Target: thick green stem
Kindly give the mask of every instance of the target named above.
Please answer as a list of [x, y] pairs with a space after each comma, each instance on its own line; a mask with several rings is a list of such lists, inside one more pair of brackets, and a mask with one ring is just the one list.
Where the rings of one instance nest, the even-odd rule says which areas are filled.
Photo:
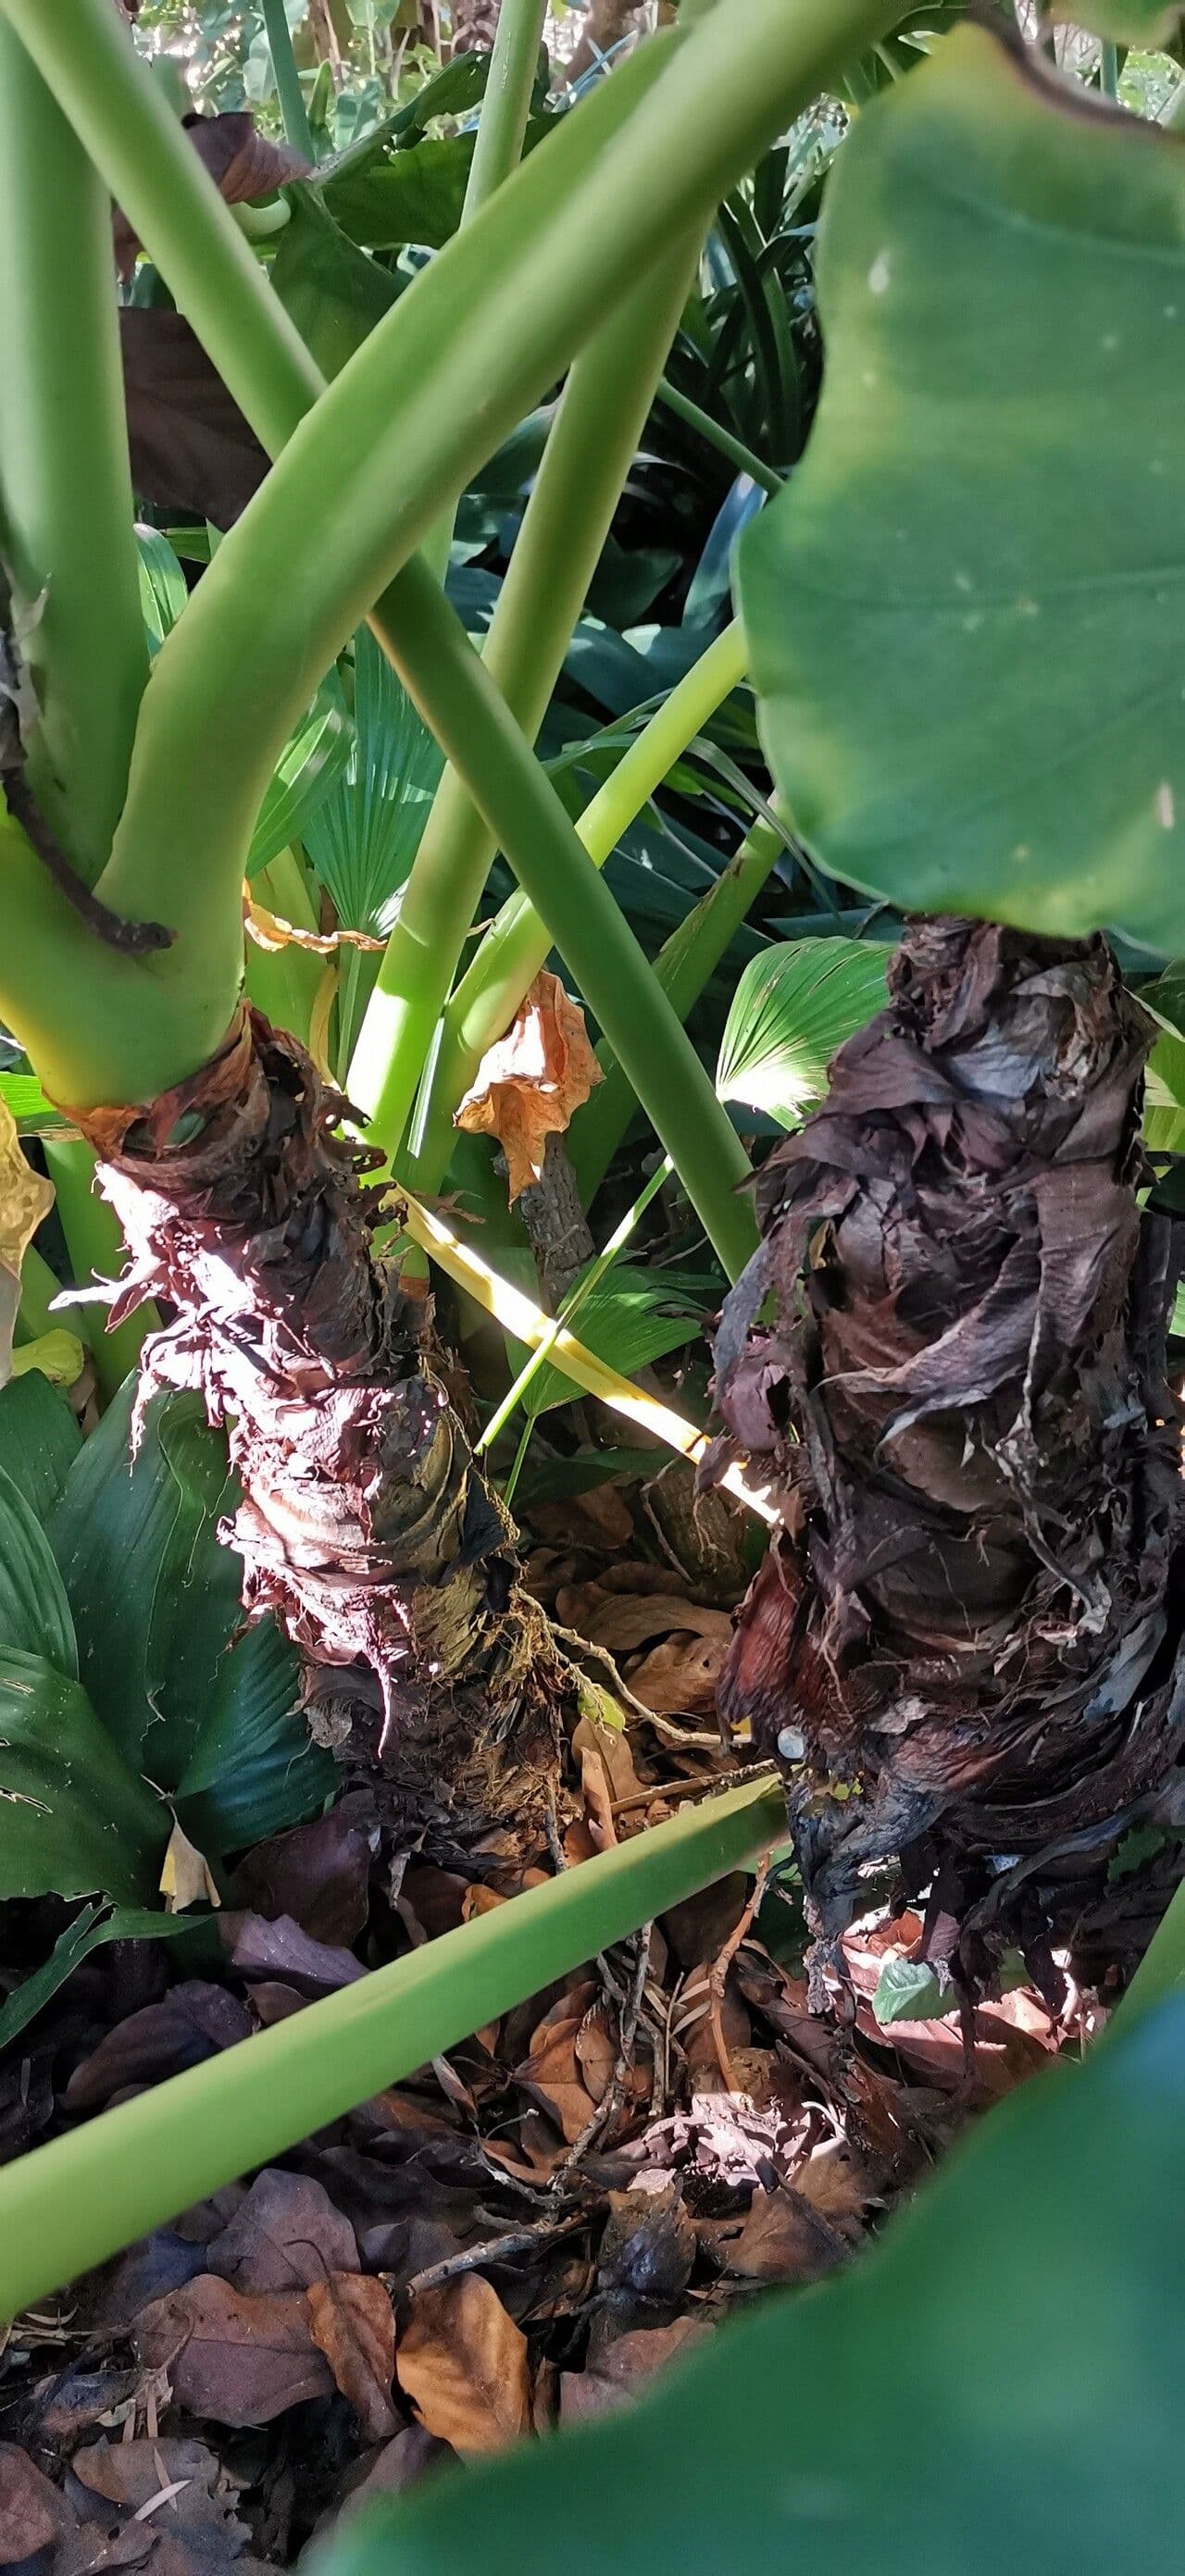
[[0, 22], [0, 553], [8, 572], [21, 643], [40, 711], [28, 748], [28, 777], [41, 812], [80, 874], [92, 884], [106, 864], [124, 800], [136, 717], [149, 669], [133, 536], [133, 513], [116, 317], [110, 211], [106, 190], [11, 27]]
[[772, 467], [767, 464], [735, 434], [717, 421], [664, 377], [659, 388], [659, 399], [668, 410], [715, 448], [740, 471], [775, 497], [782, 490], [784, 478]]
[[262, 0], [264, 23], [285, 134], [289, 145], [312, 166], [316, 160], [316, 153], [293, 49], [284, 0]]
[[[45, 1140], [46, 1166], [55, 1187], [57, 1205], [75, 1285], [85, 1288], [118, 1278], [126, 1264], [126, 1250], [115, 1214], [95, 1189], [95, 1154], [82, 1138]], [[101, 1394], [108, 1401], [137, 1362], [146, 1335], [160, 1322], [155, 1307], [145, 1306], [113, 1331], [107, 1331], [105, 1309], [89, 1304], [77, 1310], [80, 1327], [91, 1351]]]
[[[421, 536], [548, 385], [657, 245], [702, 220], [770, 140], [893, 17], [893, 0], [802, 0], [788, 26], [782, 0], [723, 0], [701, 24], [645, 45], [544, 143], [396, 305], [292, 437], [321, 380], [106, 0], [0, 0], [266, 446], [292, 446], [229, 537], [160, 654], [139, 730], [129, 798], [104, 894], [132, 916], [163, 916], [182, 936], [156, 969], [170, 1021], [141, 1034], [136, 1061], [169, 1059], [161, 1085], [197, 1068], [219, 1043], [241, 972], [239, 879], [254, 817], [283, 742], [331, 659]], [[71, 1032], [57, 1028], [57, 1063], [70, 1056]], [[383, 603], [375, 628], [388, 641], [391, 603]], [[401, 639], [405, 672], [418, 649], [414, 635]]]
[[0, 2317], [15, 2315], [252, 2168], [267, 2164], [549, 1983], [785, 1838], [781, 1786], [762, 1780], [724, 1794], [517, 1897], [181, 2075], [173, 2077], [9, 2164], [0, 2175]]
[[515, 169], [521, 159], [544, 34], [548, 0], [504, 0], [492, 50], [461, 222], [470, 221]]
[[[433, 1076], [429, 1123], [408, 1168], [409, 1185], [429, 1196], [439, 1188], [451, 1155], [454, 1113], [473, 1081], [482, 1056], [510, 1024], [552, 944], [545, 924], [521, 892], [503, 907], [447, 1009]], [[575, 828], [588, 857], [600, 869], [694, 739], [747, 672], [747, 647], [739, 621], [731, 624], [676, 686], [584, 811]]]
[[549, 779], [530, 753], [510, 713], [425, 566], [413, 561], [399, 577], [401, 632], [415, 631], [415, 660], [404, 660], [402, 676], [429, 726], [480, 806], [544, 927], [546, 946], [556, 946], [628, 1074], [727, 1272], [735, 1278], [755, 1248], [756, 1232], [748, 1198], [736, 1194], [749, 1177], [748, 1160], [714, 1090], [603, 878], [589, 867], [586, 853]]
[[[280, 318], [266, 327], [267, 297], [249, 254], [146, 74], [141, 78], [106, 0], [3, 0], [3, 5], [58, 92], [207, 346], [268, 447], [291, 446], [234, 529], [158, 658], [125, 821], [106, 893], [134, 915], [162, 899], [162, 847], [169, 852], [169, 918], [197, 934], [238, 880], [248, 831], [281, 744], [335, 652], [447, 503], [547, 387], [656, 247], [709, 215], [724, 191], [838, 68], [891, 21], [893, 0], [800, 0], [788, 21], [783, 0], [726, 0], [687, 33], [654, 38], [580, 106], [415, 281], [291, 437], [310, 390], [309, 363]], [[222, 270], [248, 271], [234, 314], [224, 309]]]
[[[483, 650], [485, 665], [530, 742], [542, 723], [650, 408], [655, 380], [683, 308], [696, 253], [689, 245], [662, 262], [593, 339], [572, 366]], [[498, 845], [452, 768], [445, 772], [403, 898], [349, 1071], [349, 1094], [367, 1114], [369, 1130], [390, 1155], [400, 1146], [440, 1015]], [[446, 1104], [449, 1118], [466, 1084]]]
[[[718, 880], [666, 942], [655, 963], [654, 972], [681, 1023], [685, 1020], [715, 971], [785, 847], [781, 833], [765, 820], [759, 819]], [[628, 1076], [604, 1043], [597, 1050], [606, 1077], [577, 1114], [569, 1131], [568, 1148], [582, 1200], [589, 1205], [637, 1112], [637, 1100]]]

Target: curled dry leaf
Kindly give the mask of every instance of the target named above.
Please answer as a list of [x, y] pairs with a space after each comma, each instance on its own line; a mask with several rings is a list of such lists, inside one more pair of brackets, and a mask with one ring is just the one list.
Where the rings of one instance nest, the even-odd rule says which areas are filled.
[[314, 2339], [308, 2300], [303, 2292], [242, 2294], [214, 2275], [204, 2274], [144, 2310], [136, 2322], [135, 2341], [143, 2365], [167, 2371], [175, 2401], [197, 2415], [234, 2427], [259, 2426], [307, 2399], [329, 2394], [335, 2383], [329, 2361]]
[[526, 2339], [487, 2280], [473, 2273], [419, 2294], [408, 2328], [399, 2341], [396, 2365], [399, 2382], [425, 2428], [465, 2456], [495, 2451], [526, 2434], [531, 2426], [530, 2382]]
[[364, 2437], [370, 2441], [388, 2440], [398, 2430], [399, 2418], [390, 2398], [395, 2370], [395, 2322], [389, 2296], [379, 2280], [353, 2273], [340, 2273], [308, 2285], [307, 2298], [313, 2339], [328, 2361], [338, 2388], [355, 2410]]
[[544, 970], [535, 979], [510, 1030], [484, 1055], [474, 1083], [456, 1113], [456, 1125], [467, 1133], [495, 1135], [506, 1154], [511, 1201], [542, 1175], [547, 1136], [565, 1131], [575, 1110], [582, 1105], [602, 1074], [588, 1039], [582, 1012], [567, 994], [559, 978]]
[[273, 913], [254, 897], [249, 882], [245, 880], [243, 890], [245, 930], [255, 944], [265, 951], [278, 952], [291, 945], [322, 957], [331, 957], [344, 945], [381, 954], [385, 944], [383, 940], [360, 931], [343, 928], [327, 933], [317, 933], [300, 927]]
[[24, 1255], [35, 1232], [53, 1203], [53, 1185], [33, 1171], [22, 1150], [15, 1122], [7, 1103], [0, 1099], [0, 1384], [6, 1383], [12, 1372], [12, 1341], [20, 1300], [20, 1275]]
[[[290, 149], [274, 144], [259, 133], [253, 115], [241, 110], [206, 116], [192, 114], [183, 121], [199, 158], [227, 204], [247, 203], [274, 193], [278, 188], [307, 171], [307, 163]], [[123, 211], [116, 209], [113, 224], [115, 252], [120, 275], [125, 280], [131, 273], [141, 243]]]

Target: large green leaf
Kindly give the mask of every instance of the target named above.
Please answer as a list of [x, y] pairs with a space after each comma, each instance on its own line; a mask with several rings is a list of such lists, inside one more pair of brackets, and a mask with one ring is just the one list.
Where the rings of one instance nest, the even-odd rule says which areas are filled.
[[355, 243], [372, 248], [392, 248], [412, 244], [441, 248], [458, 228], [473, 155], [474, 137], [470, 132], [445, 139], [426, 139], [385, 159], [329, 177], [324, 190], [324, 203], [333, 220]]
[[1180, 363], [1185, 344], [1185, 143], [1160, 129], [1109, 115], [1027, 73], [984, 29], [963, 27], [857, 120], [831, 180], [820, 242], [819, 287], [828, 358], [821, 405], [807, 453], [785, 494], [759, 516], [741, 545], [741, 592], [770, 758], [801, 835], [832, 872], [868, 891], [917, 908], [987, 914], [1058, 936], [1110, 925], [1163, 954], [1185, 949], [1185, 689], [1181, 674]]
[[716, 1086], [722, 1100], [737, 1100], [772, 1115], [788, 1128], [798, 1124], [806, 1108], [825, 1092], [828, 1064], [839, 1046], [884, 1007], [887, 948], [877, 943], [833, 938], [781, 943], [748, 961], [739, 980], [721, 1043]]
[[69, 1604], [53, 1552], [33, 1508], [14, 1478], [0, 1468], [0, 1649], [13, 1648], [30, 1655], [42, 1655], [62, 1673], [77, 1679], [78, 1663], [76, 1639]]
[[11, 1477], [40, 1521], [44, 1521], [61, 1493], [82, 1444], [77, 1420], [62, 1395], [37, 1371], [11, 1380], [0, 1389], [0, 1467]]
[[256, 822], [247, 862], [247, 876], [253, 877], [293, 841], [302, 837], [315, 814], [330, 794], [350, 755], [352, 732], [335, 675], [320, 688], [311, 708], [293, 733], [268, 788]]
[[272, 284], [325, 377], [334, 377], [394, 302], [401, 281], [371, 259], [334, 222], [316, 192], [304, 185], [290, 190], [291, 214], [272, 266]]
[[148, 1897], [155, 1891], [172, 1822], [168, 1811], [123, 1759], [78, 1682], [56, 1671], [44, 1658], [0, 1649], [0, 1897], [103, 1893], [125, 1902]]
[[313, 2561], [316, 2576], [529, 2576], [552, 2565], [561, 2533], [564, 2576], [617, 2576], [624, 2564], [653, 2576], [720, 2576], [721, 2570], [775, 2569], [779, 2576], [1000, 2576], [1005, 2569], [1049, 2576], [1165, 2576], [1180, 2563], [1180, 2411], [1185, 2375], [1185, 1997], [1174, 1997], [1091, 2055], [1085, 2068], [1039, 2077], [991, 2115], [852, 2269], [808, 2292], [774, 2297], [613, 2420], [429, 2482], [411, 2500], [364, 2509]]
[[1066, 0], [1066, 6], [1055, 5], [1047, 12], [1054, 21], [1066, 21], [1123, 44], [1155, 49], [1172, 34], [1182, 15], [1182, 0]]
[[233, 1512], [238, 1498], [222, 1440], [208, 1429], [195, 1396], [157, 1398], [149, 1410], [136, 1460], [129, 1465], [129, 1390], [114, 1404], [82, 1450], [48, 1526], [74, 1617], [82, 1678], [98, 1714], [127, 1764], [169, 1794], [187, 1830], [212, 1854], [229, 1851], [316, 1810], [333, 1782], [332, 1764], [312, 1746], [297, 1711], [299, 1663], [272, 1627], [242, 1634], [240, 1559], [216, 1536], [219, 1521]]

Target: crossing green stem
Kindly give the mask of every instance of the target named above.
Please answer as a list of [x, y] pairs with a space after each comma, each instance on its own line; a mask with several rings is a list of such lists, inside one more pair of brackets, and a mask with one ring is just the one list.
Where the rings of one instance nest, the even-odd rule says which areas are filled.
[[782, 489], [784, 478], [734, 433], [717, 421], [664, 376], [659, 389], [659, 397], [665, 408], [720, 452], [739, 471], [775, 497]]
[[[662, 947], [654, 966], [656, 977], [681, 1022], [685, 1020], [726, 953], [786, 845], [780, 833], [763, 818], [758, 820], [720, 877]], [[566, 1141], [581, 1198], [589, 1206], [638, 1110], [631, 1080], [605, 1043], [596, 1050], [606, 1076], [574, 1118]]]
[[316, 153], [295, 58], [284, 0], [262, 0], [264, 24], [284, 129], [288, 144], [312, 166], [316, 160]]
[[[482, 660], [532, 743], [543, 720], [651, 405], [656, 377], [682, 312], [699, 238], [652, 269], [643, 289], [627, 298], [574, 361], [485, 642]], [[498, 845], [453, 768], [444, 772], [350, 1065], [348, 1087], [377, 1143], [393, 1156], [404, 1133], [439, 1020]], [[466, 1086], [465, 1082], [445, 1106], [446, 1128]]]
[[[416, 1153], [409, 1158], [407, 1178], [420, 1195], [438, 1191], [451, 1155], [454, 1113], [473, 1082], [481, 1057], [510, 1024], [552, 944], [545, 923], [521, 892], [502, 908], [447, 1008], [433, 1078], [429, 1119]], [[734, 622], [717, 638], [665, 700], [585, 810], [574, 828], [588, 856], [599, 870], [693, 740], [747, 673], [747, 648], [740, 622]]]
[[92, 884], [105, 866], [125, 795], [134, 728], [149, 667], [138, 583], [115, 300], [110, 209], [105, 188], [11, 27], [0, 21], [0, 552], [11, 584], [22, 652], [35, 692], [39, 717], [28, 741], [27, 775], [42, 815], [80, 874]]
[[309, 2134], [318, 2131], [655, 1917], [785, 1839], [784, 1808], [779, 1784], [763, 1780], [716, 1797], [481, 1916], [183, 2074], [173, 2077], [7, 2165], [0, 2175], [0, 2317], [14, 2316], [251, 2169], [270, 2164]]

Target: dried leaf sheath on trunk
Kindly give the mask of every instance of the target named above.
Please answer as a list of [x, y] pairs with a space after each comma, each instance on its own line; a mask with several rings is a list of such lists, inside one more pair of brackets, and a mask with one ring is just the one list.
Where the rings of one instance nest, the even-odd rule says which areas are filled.
[[[1165, 1334], [1172, 1293], [1170, 1225], [1137, 1205], [1149, 1175], [1139, 1136], [1143, 1067], [1154, 1033], [1103, 942], [1055, 943], [987, 925], [947, 919], [913, 926], [890, 968], [890, 1007], [835, 1057], [827, 1101], [766, 1163], [758, 1186], [764, 1245], [727, 1305], [716, 1349], [718, 1405], [735, 1445], [772, 1471], [786, 1526], [745, 1603], [723, 1694], [729, 1718], [750, 1717], [762, 1748], [781, 1757], [800, 1855], [821, 1930], [833, 1936], [857, 1909], [867, 1866], [900, 1854], [913, 1888], [933, 1882], [931, 1938], [959, 1944], [958, 1967], [972, 1983], [1007, 1936], [1036, 1942], [1065, 1930], [1126, 1823], [1151, 1810], [1175, 1767], [1185, 1730], [1181, 1546], [1183, 1521], [1177, 1410], [1165, 1380]], [[774, 1321], [754, 1323], [768, 1294]]]
[[212, 1419], [225, 1423], [245, 1497], [233, 1535], [244, 1556], [247, 1609], [272, 1609], [309, 1659], [311, 1701], [342, 1692], [355, 1703], [359, 1752], [380, 1732], [365, 1708], [381, 1701], [382, 1767], [397, 1810], [461, 1839], [509, 1816], [527, 1831], [540, 1824], [556, 1788], [557, 1712], [569, 1681], [543, 1614], [517, 1586], [511, 1522], [474, 1467], [461, 1424], [425, 1351], [425, 1311], [372, 1249], [383, 1194], [364, 1183], [377, 1158], [341, 1131], [347, 1105], [321, 1078], [300, 1044], [243, 1006], [219, 1055], [195, 1077], [143, 1108], [95, 1111], [79, 1120], [99, 1154], [101, 1182], [123, 1225], [132, 1265], [112, 1313], [117, 1320], [148, 1296], [167, 1300], [176, 1318], [145, 1345], [141, 1399], [160, 1385], [200, 1388]]

